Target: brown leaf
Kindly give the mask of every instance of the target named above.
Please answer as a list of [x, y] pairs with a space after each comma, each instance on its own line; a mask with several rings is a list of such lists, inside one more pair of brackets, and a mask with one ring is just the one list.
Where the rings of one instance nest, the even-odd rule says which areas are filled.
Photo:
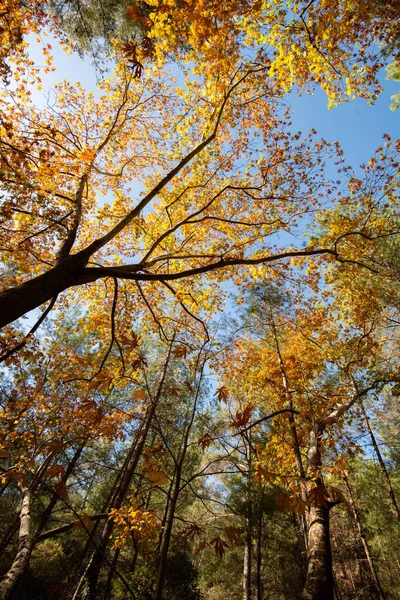
[[236, 411], [236, 415], [235, 418], [232, 423], [232, 426], [237, 428], [239, 429], [243, 427], [249, 423], [254, 407], [253, 405], [249, 405], [242, 411]]
[[180, 539], [184, 537], [189, 539], [193, 539], [196, 535], [200, 535], [202, 532], [201, 528], [199, 527], [195, 524], [192, 524], [187, 527], [179, 532], [176, 539]]
[[298, 514], [305, 515], [305, 510], [306, 504], [301, 498], [293, 496], [288, 495], [283, 493], [278, 496], [276, 503], [277, 508], [285, 512], [295, 512]]
[[112, 377], [105, 372], [106, 371], [102, 371], [96, 374], [90, 382], [89, 385], [89, 390], [94, 389], [98, 391], [107, 391], [112, 383]]
[[141, 353], [132, 363], [132, 368], [135, 369], [139, 369], [139, 368], [143, 369], [148, 366], [148, 364], [145, 358]]
[[322, 506], [326, 503], [328, 495], [326, 490], [322, 484], [313, 488], [307, 492], [306, 496], [308, 504], [315, 506]]
[[195, 559], [204, 549], [205, 549], [208, 544], [207, 543], [204, 539], [197, 547], [194, 551], [193, 555]]
[[183, 345], [178, 345], [172, 350], [172, 354], [177, 358], [186, 358], [188, 351], [188, 350], [187, 346]]
[[198, 440], [198, 444], [203, 450], [203, 451], [212, 444], [213, 440], [211, 436], [207, 433], [206, 433]]
[[261, 486], [262, 484], [271, 480], [272, 476], [262, 465], [261, 462], [257, 461], [254, 466], [255, 468], [255, 479], [257, 483], [257, 484]]
[[137, 6], [128, 5], [126, 8], [126, 13], [130, 20], [134, 22], [138, 21], [142, 18], [140, 8]]
[[63, 466], [58, 464], [54, 464], [46, 468], [43, 474], [43, 477], [50, 478], [56, 478], [65, 474], [65, 470]]
[[135, 332], [131, 332], [131, 337], [124, 336], [126, 335], [121, 335], [119, 339], [121, 344], [124, 346], [128, 346], [131, 349], [137, 348], [139, 344], [139, 338], [136, 334]]
[[240, 538], [241, 538], [240, 534], [236, 528], [232, 526], [230, 526], [225, 528], [225, 531], [230, 541], [234, 544], [236, 544], [240, 542]]
[[213, 544], [216, 555], [221, 558], [223, 557], [226, 551], [225, 548], [229, 548], [229, 546], [222, 538], [218, 537], [215, 537], [210, 543], [211, 546]]
[[62, 481], [58, 483], [55, 489], [56, 492], [59, 497], [65, 500], [68, 496], [68, 492], [67, 490], [66, 483], [63, 481]]
[[214, 395], [215, 396], [217, 396], [218, 400], [226, 403], [229, 397], [229, 393], [226, 387], [224, 386], [220, 386], [216, 391]]

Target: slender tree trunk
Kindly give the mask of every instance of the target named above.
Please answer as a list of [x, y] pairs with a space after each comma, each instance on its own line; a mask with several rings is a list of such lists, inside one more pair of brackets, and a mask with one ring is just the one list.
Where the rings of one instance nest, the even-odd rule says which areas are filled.
[[[155, 600], [162, 600], [162, 596], [165, 578], [167, 560], [175, 514], [176, 506], [180, 495], [182, 475], [184, 465], [188, 447], [189, 436], [195, 419], [197, 404], [201, 387], [202, 379], [206, 360], [204, 360], [200, 369], [198, 382], [195, 396], [191, 410], [189, 414], [185, 432], [181, 443], [179, 456], [176, 460], [176, 468], [174, 478], [173, 492], [169, 504], [169, 512], [164, 535], [162, 539], [161, 550], [159, 562], [159, 568], [155, 596]], [[200, 361], [201, 352], [198, 359]]]
[[104, 600], [111, 600], [112, 598], [112, 582], [115, 572], [120, 551], [120, 550], [121, 549], [117, 548], [114, 553], [111, 565], [109, 571], [105, 587], [105, 590], [103, 596]]
[[[88, 598], [96, 598], [96, 594], [97, 584], [101, 568], [104, 561], [105, 552], [113, 530], [114, 525], [112, 520], [108, 519], [105, 524], [98, 544], [90, 560], [86, 574], [88, 593]], [[147, 414], [147, 422], [144, 429], [139, 434], [139, 442], [128, 466], [113, 497], [112, 507], [118, 509], [121, 507], [130, 485], [142, 452], [153, 414], [153, 406], [152, 404], [150, 413]]]
[[362, 401], [360, 403], [367, 429], [369, 433], [373, 446], [375, 452], [377, 457], [388, 489], [388, 493], [392, 507], [393, 512], [397, 520], [400, 520], [400, 514], [395, 495], [387, 469], [380, 451], [374, 434], [370, 425], [370, 422]]
[[257, 600], [263, 600], [261, 571], [262, 567], [262, 548], [263, 526], [263, 516], [262, 505], [263, 491], [261, 491], [261, 504], [259, 508], [258, 528], [257, 535], [257, 555], [256, 576], [257, 596]]
[[358, 530], [360, 538], [362, 543], [369, 568], [371, 575], [373, 580], [380, 600], [385, 600], [385, 595], [382, 588], [379, 577], [374, 564], [367, 541], [366, 540], [364, 528], [362, 523], [360, 517], [357, 507], [354, 500], [354, 495], [347, 476], [343, 473], [343, 479], [346, 485], [347, 490], [349, 495], [349, 501]]
[[[41, 534], [47, 523], [50, 517], [55, 506], [60, 499], [59, 493], [54, 492], [50, 501], [44, 512], [43, 512], [37, 529], [35, 535], [35, 539]], [[60, 481], [61, 484], [65, 484], [72, 473], [74, 468], [82, 453], [84, 446], [80, 446], [77, 450], [69, 463], [67, 468], [65, 472]]]
[[176, 507], [180, 492], [181, 474], [182, 464], [179, 464], [175, 475], [175, 480], [174, 491], [170, 502], [168, 518], [166, 522], [166, 526], [162, 542], [159, 563], [159, 568], [155, 596], [155, 600], [161, 600], [165, 578], [167, 560], [175, 514]]
[[[134, 445], [135, 449], [112, 499], [111, 507], [118, 509], [121, 507], [126, 495], [142, 453], [158, 402], [161, 396], [162, 391], [172, 350], [173, 341], [169, 347], [158, 385], [156, 394], [147, 411], [144, 425], [140, 429], [135, 437]], [[108, 543], [112, 533], [114, 524], [112, 520], [107, 520], [97, 547], [93, 553], [86, 571], [86, 577], [89, 598], [96, 598], [97, 583]], [[75, 591], [74, 597], [78, 597]]]
[[252, 519], [252, 506], [253, 500], [252, 495], [252, 478], [253, 474], [252, 463], [251, 434], [250, 430], [248, 439], [246, 433], [243, 437], [245, 443], [247, 464], [248, 468], [246, 485], [245, 512], [245, 542], [243, 560], [243, 576], [242, 585], [243, 587], [242, 600], [251, 600], [252, 588]]
[[20, 514], [19, 540], [17, 552], [13, 562], [10, 568], [3, 579], [0, 583], [0, 600], [8, 600], [11, 596], [19, 579], [23, 573], [28, 563], [33, 547], [34, 540], [31, 531], [31, 516], [30, 512], [31, 498], [31, 491], [28, 485], [21, 485], [22, 497], [22, 504]]
[[279, 341], [274, 318], [272, 308], [270, 310], [270, 322], [279, 363], [282, 380], [284, 398], [285, 398], [287, 408], [289, 409], [288, 416], [292, 440], [292, 446], [296, 462], [296, 466], [303, 482], [305, 479], [305, 472], [302, 459], [296, 424], [293, 412], [293, 408], [292, 393], [290, 389], [284, 362], [281, 354]]
[[251, 544], [249, 544], [249, 536], [246, 530], [246, 536], [244, 549], [243, 560], [243, 592], [242, 596], [243, 600], [251, 600]]

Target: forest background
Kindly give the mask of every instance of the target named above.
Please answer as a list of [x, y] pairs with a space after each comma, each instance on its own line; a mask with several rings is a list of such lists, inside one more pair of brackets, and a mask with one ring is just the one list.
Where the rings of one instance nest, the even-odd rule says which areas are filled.
[[[13, 2], [1, 0], [0, 65], [2, 103], [0, 120], [2, 289], [0, 293], [1, 347], [1, 598], [41, 598], [236, 599], [399, 598], [399, 482], [398, 331], [399, 292], [398, 221], [399, 152], [396, 83], [382, 94], [385, 73], [399, 80], [399, 2], [297, 2], [233, 0], [222, 5], [201, 0], [129, 2], [116, 1]], [[67, 79], [55, 85], [56, 67], [64, 62]]]

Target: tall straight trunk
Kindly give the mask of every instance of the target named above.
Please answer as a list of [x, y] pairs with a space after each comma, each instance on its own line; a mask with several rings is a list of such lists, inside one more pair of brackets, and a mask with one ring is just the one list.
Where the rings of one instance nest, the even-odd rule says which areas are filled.
[[175, 481], [173, 494], [169, 504], [168, 516], [164, 533], [162, 540], [158, 574], [155, 596], [155, 600], [161, 600], [162, 596], [165, 579], [167, 561], [175, 515], [176, 506], [180, 495], [181, 473], [182, 465], [179, 463], [175, 476]]
[[251, 543], [249, 543], [249, 536], [246, 530], [246, 536], [244, 549], [243, 560], [243, 591], [242, 596], [243, 600], [251, 600]]
[[306, 581], [302, 595], [302, 600], [334, 600], [334, 587], [332, 567], [332, 557], [329, 532], [329, 520], [330, 506], [326, 504], [324, 505], [311, 505], [309, 510], [308, 521], [308, 565]]
[[22, 502], [20, 514], [20, 518], [19, 539], [17, 552], [10, 568], [3, 579], [0, 583], [0, 600], [8, 600], [11, 596], [19, 579], [24, 572], [29, 560], [33, 547], [34, 541], [31, 530], [31, 516], [30, 512], [31, 504], [31, 491], [28, 484], [23, 486], [22, 483], [20, 487], [22, 494]]
[[329, 527], [330, 523], [330, 512], [331, 506], [324, 494], [324, 487], [320, 474], [322, 466], [320, 446], [324, 425], [320, 422], [315, 422], [310, 435], [308, 457], [311, 475], [316, 482], [317, 488], [321, 489], [321, 494], [317, 494], [311, 498], [307, 518], [307, 555], [308, 563], [306, 580], [301, 598], [305, 600], [334, 600], [334, 587]]
[[370, 422], [362, 401], [361, 400], [360, 404], [366, 426], [372, 442], [374, 450], [381, 468], [382, 473], [384, 477], [388, 491], [388, 493], [392, 508], [392, 510], [397, 520], [400, 520], [400, 512], [397, 503], [396, 498], [391, 482], [388, 472], [374, 434], [370, 425]]
[[263, 526], [263, 513], [262, 508], [263, 490], [261, 490], [261, 504], [259, 508], [259, 516], [257, 526], [258, 526], [257, 537], [257, 555], [256, 576], [257, 600], [263, 600], [262, 587], [263, 589], [262, 582], [261, 572], [262, 566], [262, 548]]
[[245, 433], [243, 436], [246, 452], [246, 457], [248, 468], [246, 484], [245, 513], [245, 542], [243, 559], [242, 600], [251, 600], [252, 590], [252, 519], [252, 504], [253, 500], [252, 495], [252, 478], [253, 474], [252, 463], [251, 432], [250, 430], [249, 434], [249, 439]]
[[[115, 490], [118, 489], [120, 481], [128, 466], [136, 448], [137, 436], [136, 436], [125, 458], [122, 468], [118, 473], [112, 488], [102, 506], [102, 512], [107, 511], [112, 503], [115, 494]], [[81, 559], [80, 563], [84, 563], [93, 543], [94, 538], [100, 525], [100, 520], [96, 520], [90, 532], [90, 535], [81, 554]], [[72, 596], [72, 600], [76, 600], [79, 596], [81, 588], [85, 581], [88, 565], [88, 563], [81, 576]], [[71, 574], [70, 580], [74, 582], [77, 575], [81, 571], [80, 567]]]
[[[55, 506], [60, 499], [59, 493], [54, 492], [51, 499], [44, 512], [42, 513], [38, 527], [35, 534], [35, 539], [41, 534], [47, 523], [50, 517]], [[82, 453], [84, 447], [82, 444], [76, 451], [74, 455], [68, 465], [60, 481], [60, 484], [65, 484], [72, 473], [74, 468]]]
[[[154, 411], [153, 404], [150, 411], [147, 415], [147, 422], [143, 430], [138, 433], [139, 443], [135, 440], [136, 449], [116, 490], [110, 507], [118, 509], [121, 507], [126, 495], [140, 459]], [[86, 572], [87, 590], [87, 594], [89, 598], [96, 598], [97, 594], [97, 585], [107, 546], [113, 530], [114, 524], [112, 520], [108, 519], [105, 524], [99, 541], [95, 550], [92, 555]]]
[[290, 388], [285, 366], [280, 349], [279, 341], [272, 309], [270, 309], [270, 322], [279, 363], [282, 380], [283, 393], [288, 411], [288, 418], [292, 440], [292, 446], [297, 468], [302, 481], [305, 481], [305, 473], [297, 431], [295, 419], [293, 413], [293, 408], [292, 393]]
[[120, 549], [118, 548], [117, 548], [114, 553], [107, 579], [103, 596], [104, 600], [111, 600], [112, 598], [112, 583], [113, 577], [115, 573], [116, 568], [118, 559], [120, 553]]
[[370, 572], [376, 588], [376, 590], [380, 600], [385, 600], [385, 595], [381, 585], [379, 577], [374, 564], [368, 544], [366, 540], [364, 528], [354, 499], [354, 495], [348, 477], [343, 473], [343, 477], [349, 496], [349, 502], [358, 530], [359, 534], [364, 550]]
[[[161, 396], [162, 391], [172, 350], [173, 342], [171, 342], [167, 354], [162, 370], [155, 397], [152, 401], [146, 413], [145, 423], [140, 429], [135, 437], [135, 450], [129, 462], [112, 499], [112, 503], [110, 507], [118, 509], [122, 506], [138, 464], [149, 432], [158, 402]], [[86, 571], [87, 595], [90, 598], [96, 598], [98, 580], [108, 544], [113, 530], [114, 524], [110, 518], [104, 526], [101, 537], [95, 550], [93, 553]], [[74, 597], [78, 597], [75, 591]]]
[[[199, 378], [192, 408], [187, 418], [188, 419], [184, 435], [180, 445], [180, 450], [178, 458], [176, 460], [176, 467], [174, 477], [173, 492], [169, 502], [169, 508], [165, 531], [162, 539], [158, 573], [155, 596], [155, 600], [162, 600], [163, 589], [165, 580], [167, 561], [176, 509], [177, 503], [180, 495], [181, 489], [182, 474], [187, 452], [189, 437], [195, 418], [198, 400], [200, 392], [203, 374], [206, 360], [204, 360], [199, 372]], [[201, 351], [197, 360], [200, 361]]]

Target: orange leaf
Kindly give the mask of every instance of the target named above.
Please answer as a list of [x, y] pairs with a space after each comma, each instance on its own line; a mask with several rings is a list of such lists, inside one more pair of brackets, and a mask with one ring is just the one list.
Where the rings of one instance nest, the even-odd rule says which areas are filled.
[[213, 440], [209, 434], [207, 433], [206, 433], [198, 440], [198, 444], [203, 450], [203, 451], [212, 444]]
[[160, 485], [164, 485], [169, 482], [169, 480], [167, 476], [163, 473], [158, 471], [150, 471], [147, 475], [151, 482], [153, 487]]
[[144, 400], [146, 396], [146, 391], [144, 390], [138, 390], [134, 392], [134, 396], [135, 400], [140, 401]]
[[172, 350], [172, 354], [177, 358], [186, 358], [188, 352], [188, 348], [186, 346], [182, 345], [178, 345]]
[[227, 388], [224, 386], [220, 386], [216, 391], [214, 395], [215, 396], [217, 396], [218, 400], [223, 402], [227, 402], [229, 395]]
[[254, 406], [250, 405], [249, 405], [242, 411], [236, 411], [236, 416], [233, 422], [232, 421], [232, 426], [237, 428], [241, 428], [248, 424], [250, 420]]

